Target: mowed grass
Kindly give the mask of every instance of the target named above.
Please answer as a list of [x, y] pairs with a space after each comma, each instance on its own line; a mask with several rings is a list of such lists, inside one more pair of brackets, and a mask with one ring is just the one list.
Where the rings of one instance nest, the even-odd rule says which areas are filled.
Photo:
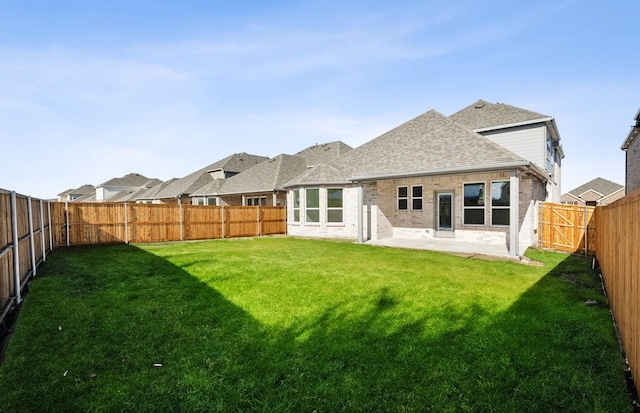
[[[497, 412], [623, 412], [633, 410], [626, 390], [616, 336], [597, 275], [590, 270], [591, 261], [563, 254], [532, 252], [529, 256], [544, 263], [542, 268], [510, 262], [472, 260], [434, 252], [382, 248], [340, 242], [277, 238], [265, 238], [132, 246], [124, 245], [62, 249], [49, 256], [30, 288], [0, 371], [0, 411], [71, 411], [94, 412], [133, 411], [223, 411], [296, 412], [378, 411]], [[586, 299], [597, 299], [598, 306], [585, 306]]]

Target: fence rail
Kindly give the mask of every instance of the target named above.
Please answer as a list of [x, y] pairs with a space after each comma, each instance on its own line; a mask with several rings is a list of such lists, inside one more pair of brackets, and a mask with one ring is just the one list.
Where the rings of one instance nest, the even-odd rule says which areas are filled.
[[109, 244], [116, 243], [142, 243], [244, 237], [286, 233], [286, 209], [281, 207], [252, 206], [248, 207], [238, 206], [224, 207], [172, 204], [101, 203], [63, 203], [53, 202], [52, 207], [52, 219], [54, 246]]
[[53, 248], [53, 240], [51, 228], [51, 202], [29, 197], [0, 189], [0, 323], [13, 307], [21, 302], [23, 293], [27, 283], [37, 272], [38, 265], [46, 260], [46, 256]]
[[596, 240], [596, 255], [601, 271], [610, 306], [616, 322], [621, 341], [625, 351], [632, 375], [635, 380], [636, 388], [640, 393], [640, 256], [638, 248], [638, 240], [640, 240], [640, 191], [637, 191], [609, 205], [597, 208], [595, 213], [598, 224]]
[[549, 203], [540, 203], [538, 210], [538, 247], [543, 248], [549, 248], [557, 250], [588, 255], [594, 255], [596, 248], [597, 220], [594, 215], [595, 207]]

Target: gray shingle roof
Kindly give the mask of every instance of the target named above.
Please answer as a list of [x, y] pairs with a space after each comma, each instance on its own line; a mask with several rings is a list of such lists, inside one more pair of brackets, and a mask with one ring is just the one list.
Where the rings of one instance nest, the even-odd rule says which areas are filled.
[[61, 196], [68, 195], [73, 193], [74, 189], [72, 188], [73, 189], [69, 189], [58, 194], [56, 195]]
[[96, 197], [95, 190], [94, 192], [87, 194], [81, 196], [70, 202], [96, 202]]
[[159, 184], [151, 188], [142, 191], [136, 194], [135, 200], [151, 200], [156, 199], [156, 195], [165, 188], [173, 182], [177, 180], [177, 178], [173, 178], [165, 182]]
[[353, 149], [353, 148], [341, 141], [332, 142], [321, 144], [317, 144], [309, 147], [295, 154], [295, 156], [299, 156], [305, 158], [307, 166], [311, 167], [322, 163], [334, 161], [340, 156]]
[[201, 188], [191, 194], [191, 196], [203, 196], [216, 195], [219, 193], [220, 189], [224, 184], [226, 180], [224, 179], [216, 179]]
[[141, 189], [137, 191], [126, 190], [128, 191], [121, 191], [117, 193], [105, 201], [110, 202], [125, 202], [132, 201], [134, 200], [136, 195], [145, 191], [147, 190], [145, 189]]
[[151, 179], [139, 174], [135, 173], [131, 173], [119, 178], [114, 178], [103, 183], [97, 186], [100, 187], [141, 187], [145, 186], [150, 187], [163, 181], [155, 179]]
[[95, 193], [95, 189], [94, 185], [86, 184], [76, 189], [71, 191], [70, 194], [79, 195], [85, 195], [93, 193]]
[[542, 121], [552, 119], [549, 116], [502, 103], [498, 103], [494, 104], [483, 100], [478, 100], [477, 102], [449, 116], [450, 119], [472, 130], [479, 130], [483, 129], [538, 120]]
[[603, 196], [607, 196], [611, 194], [624, 188], [624, 186], [602, 178], [598, 177], [568, 192], [570, 194], [577, 197], [591, 190], [595, 191]]
[[262, 162], [268, 158], [261, 156], [244, 153], [236, 153], [192, 173], [173, 182], [157, 194], [155, 199], [175, 198], [185, 194], [189, 196], [214, 180], [207, 172], [221, 169], [228, 172], [239, 173], [244, 171]]
[[318, 164], [284, 184], [284, 188], [289, 187], [305, 185], [336, 184], [349, 184], [351, 182], [345, 178], [346, 174], [343, 170], [335, 166], [327, 164]]
[[281, 154], [274, 158], [263, 162], [256, 166], [226, 180], [219, 192], [219, 195], [224, 195], [264, 192], [284, 189], [283, 185], [295, 177], [307, 170], [305, 159], [301, 157], [284, 154]]
[[482, 136], [469, 130], [434, 110], [430, 111], [413, 119], [341, 156], [337, 166], [346, 172], [346, 177], [380, 176], [394, 174], [398, 175], [443, 170], [482, 168], [491, 165], [500, 165], [518, 162], [525, 162], [522, 158]]

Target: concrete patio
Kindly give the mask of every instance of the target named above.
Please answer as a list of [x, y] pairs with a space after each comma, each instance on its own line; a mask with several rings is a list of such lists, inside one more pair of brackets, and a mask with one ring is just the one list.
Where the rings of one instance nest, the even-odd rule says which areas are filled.
[[400, 238], [385, 238], [387, 239], [370, 240], [365, 244], [389, 247], [400, 248], [429, 250], [450, 253], [472, 258], [494, 258], [520, 260], [520, 257], [511, 257], [506, 245], [499, 245], [484, 243], [463, 242], [446, 239], [422, 239]]

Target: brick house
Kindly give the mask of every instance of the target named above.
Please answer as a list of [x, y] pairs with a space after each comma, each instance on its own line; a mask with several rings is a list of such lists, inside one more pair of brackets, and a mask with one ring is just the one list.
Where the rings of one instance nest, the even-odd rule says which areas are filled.
[[440, 238], [452, 240], [507, 244], [511, 256], [520, 256], [527, 247], [536, 244], [536, 202], [560, 199], [560, 164], [563, 154], [555, 121], [552, 117], [503, 104], [492, 104], [481, 100], [449, 117], [432, 110], [348, 152], [333, 163], [319, 164], [287, 183], [289, 216], [288, 233], [292, 235], [356, 239], [360, 242], [388, 238]]

